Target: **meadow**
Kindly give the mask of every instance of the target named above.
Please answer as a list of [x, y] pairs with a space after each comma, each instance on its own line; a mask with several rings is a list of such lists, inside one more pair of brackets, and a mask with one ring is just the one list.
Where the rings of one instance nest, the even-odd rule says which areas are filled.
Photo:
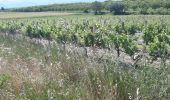
[[5, 19], [20, 18], [27, 18], [42, 17], [48, 17], [52, 16], [50, 17], [55, 16], [63, 16], [70, 15], [74, 15], [75, 13], [61, 12], [35, 12], [37, 13], [33, 12], [0, 12], [0, 19]]
[[12, 17], [7, 14], [3, 15], [2, 20], [0, 16], [0, 95], [0, 99], [5, 100], [170, 100], [170, 62], [169, 58], [170, 48], [169, 44], [170, 26], [169, 22], [170, 16], [152, 15], [140, 15], [118, 16], [106, 15], [102, 16], [100, 15], [96, 16], [92, 15], [75, 15], [59, 14], [59, 16], [54, 15], [44, 16], [39, 16], [39, 13], [33, 13], [37, 17], [33, 18], [24, 14], [23, 17]]

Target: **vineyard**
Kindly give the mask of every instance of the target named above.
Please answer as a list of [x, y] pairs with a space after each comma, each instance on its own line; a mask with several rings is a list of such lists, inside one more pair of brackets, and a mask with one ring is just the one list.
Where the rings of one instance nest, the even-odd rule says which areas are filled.
[[[155, 100], [168, 100], [170, 97], [170, 72], [169, 68], [170, 64], [170, 16], [143, 16], [145, 15], [137, 16], [132, 15], [126, 16], [114, 16], [108, 15], [104, 16], [82, 15], [70, 15], [68, 16], [58, 16], [30, 18], [26, 18], [0, 19], [0, 45], [0, 56], [1, 56], [9, 60], [4, 60], [0, 57], [0, 72], [3, 65], [9, 76], [7, 76], [2, 70], [3, 75], [0, 75], [0, 99], [9, 99], [8, 95], [12, 94], [11, 98], [27, 100], [96, 100]], [[9, 82], [11, 87], [15, 92], [8, 88]], [[21, 66], [16, 68], [12, 67], [12, 65]], [[15, 71], [10, 70], [9, 66]], [[13, 74], [16, 70], [17, 75]], [[12, 75], [12, 81], [10, 78]], [[21, 78], [22, 82], [19, 81]]]
[[[18, 34], [16, 33], [23, 34], [32, 38], [43, 38], [49, 40], [55, 40], [59, 43], [66, 44], [71, 43], [81, 47], [95, 47], [99, 48], [116, 49], [118, 58], [121, 54], [123, 52], [130, 56], [134, 60], [138, 61], [141, 58], [145, 56], [148, 62], [152, 62], [160, 58], [163, 64], [169, 58], [169, 49], [170, 40], [169, 42], [170, 28], [169, 30], [170, 25], [168, 21], [170, 16], [129, 16], [123, 17], [125, 16], [115, 17], [110, 16], [104, 17], [90, 17], [76, 16], [71, 18], [65, 17], [64, 18], [58, 17], [53, 17], [33, 19], [21, 19], [1, 20], [0, 25], [0, 31], [5, 33]], [[148, 54], [147, 57], [143, 54]]]

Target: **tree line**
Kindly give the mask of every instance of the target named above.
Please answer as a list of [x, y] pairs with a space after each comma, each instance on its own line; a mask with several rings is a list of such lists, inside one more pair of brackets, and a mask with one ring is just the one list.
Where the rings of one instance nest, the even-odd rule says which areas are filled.
[[96, 2], [88, 3], [76, 3], [60, 4], [56, 4], [40, 6], [36, 6], [30, 7], [20, 8], [8, 9], [9, 11], [24, 12], [35, 12], [52, 11], [77, 11], [87, 13], [102, 14], [107, 13], [111, 13], [116, 15], [131, 14], [170, 14], [170, 1], [168, 0], [119, 0], [121, 1], [115, 0], [107, 0], [103, 2], [94, 1]]

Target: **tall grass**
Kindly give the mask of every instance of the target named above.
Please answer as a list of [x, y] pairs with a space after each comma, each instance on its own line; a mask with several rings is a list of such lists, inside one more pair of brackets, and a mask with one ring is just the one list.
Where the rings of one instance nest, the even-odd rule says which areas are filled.
[[147, 66], [138, 66], [138, 68], [131, 68], [114, 63], [108, 62], [103, 63], [99, 63], [84, 56], [80, 54], [75, 53], [71, 53], [64, 49], [62, 45], [58, 44], [54, 46], [48, 45], [44, 45], [41, 43], [36, 43], [22, 37], [19, 38], [11, 36], [7, 36], [1, 35], [0, 38], [0, 99], [5, 100], [166, 100], [170, 99], [170, 80], [168, 76], [170, 75], [170, 71], [169, 66], [161, 66], [158, 68]]

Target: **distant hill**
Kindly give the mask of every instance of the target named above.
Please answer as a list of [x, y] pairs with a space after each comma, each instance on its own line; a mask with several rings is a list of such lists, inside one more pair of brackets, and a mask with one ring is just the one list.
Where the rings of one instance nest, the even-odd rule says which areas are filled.
[[35, 12], [50, 11], [83, 11], [87, 10], [91, 8], [91, 3], [68, 3], [66, 4], [52, 4], [48, 5], [36, 6], [28, 7], [18, 8], [10, 9], [10, 11], [23, 12]]
[[[116, 15], [137, 14], [143, 14], [147, 15], [148, 14], [152, 15], [155, 14], [166, 15], [170, 15], [170, 0], [103, 0], [103, 2], [97, 2], [77, 3], [57, 4], [46, 5], [38, 6], [26, 7], [22, 8], [8, 9], [9, 11], [24, 12], [35, 12], [52, 11], [78, 11], [89, 13], [87, 12], [92, 11], [96, 14], [103, 14], [109, 12]], [[5, 10], [0, 10], [3, 11]], [[106, 12], [103, 12], [104, 11]]]

